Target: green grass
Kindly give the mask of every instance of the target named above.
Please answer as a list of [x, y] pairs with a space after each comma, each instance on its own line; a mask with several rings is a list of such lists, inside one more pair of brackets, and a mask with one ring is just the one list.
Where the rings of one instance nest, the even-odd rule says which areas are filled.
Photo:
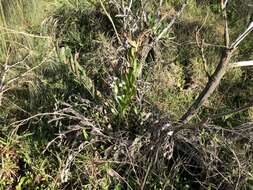
[[[206, 83], [208, 79], [204, 71], [201, 56], [195, 42], [196, 28], [201, 26], [208, 11], [209, 17], [201, 32], [207, 44], [216, 44], [205, 47], [209, 72], [213, 71], [219, 60], [220, 46], [222, 42], [222, 21], [218, 4], [214, 2], [199, 4], [192, 0], [171, 30], [158, 44], [159, 55], [153, 50], [142, 66], [139, 59], [142, 48], [141, 37], [146, 38], [145, 34], [154, 38], [172, 18], [182, 1], [167, 1], [161, 9], [163, 15], [169, 12], [169, 19], [154, 30], [157, 20], [155, 11], [158, 5], [156, 1], [149, 1], [146, 6], [148, 22], [141, 26], [145, 32], [137, 30], [132, 32], [137, 16], [130, 19], [127, 30], [124, 31], [122, 18], [117, 15], [117, 6], [104, 1], [105, 8], [111, 16], [121, 39], [128, 37], [130, 48], [126, 49], [119, 44], [112, 25], [99, 1], [87, 0], [15, 0], [0, 2], [0, 80], [1, 84], [0, 95], [0, 189], [33, 189], [38, 190], [77, 189], [142, 189], [199, 189], [198, 179], [208, 189], [215, 189], [220, 184], [224, 189], [236, 184], [239, 173], [244, 179], [238, 188], [244, 189], [247, 179], [250, 190], [252, 170], [250, 169], [252, 158], [250, 139], [247, 135], [251, 131], [239, 131], [238, 126], [252, 122], [253, 117], [252, 108], [245, 111], [209, 121], [202, 130], [196, 126], [204, 117], [233, 110], [250, 102], [252, 95], [252, 68], [240, 68], [229, 71], [222, 81], [219, 87], [201, 109], [191, 124], [197, 127], [193, 130], [183, 130], [173, 139], [162, 140], [164, 135], [158, 133], [165, 123], [176, 123], [189, 107]], [[250, 12], [245, 9], [246, 3], [240, 0], [241, 7], [236, 10], [237, 1], [232, 0], [229, 9], [230, 30], [232, 38], [245, 28]], [[233, 60], [248, 60], [252, 58], [252, 39], [248, 38], [237, 51]], [[141, 4], [137, 1], [132, 4], [133, 14], [140, 15]], [[243, 134], [245, 138], [234, 140], [233, 129]], [[165, 157], [174, 142], [172, 160]], [[140, 79], [140, 67], [143, 67], [143, 75]], [[241, 163], [241, 171], [238, 170], [238, 160]], [[201, 175], [193, 176], [194, 172]], [[236, 20], [239, 14], [241, 19]], [[222, 181], [224, 177], [229, 180]]]

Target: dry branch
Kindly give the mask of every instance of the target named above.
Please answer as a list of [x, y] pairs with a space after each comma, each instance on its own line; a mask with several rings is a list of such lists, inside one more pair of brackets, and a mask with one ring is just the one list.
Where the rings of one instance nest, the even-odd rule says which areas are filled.
[[220, 62], [217, 67], [214, 73], [211, 77], [207, 84], [198, 97], [193, 103], [186, 113], [181, 117], [180, 122], [181, 123], [185, 124], [186, 123], [193, 117], [198, 110], [203, 104], [210, 96], [218, 86], [222, 78], [226, 72], [229, 64], [229, 61], [232, 55], [233, 51], [228, 49], [225, 50], [224, 49], [221, 57]]
[[196, 39], [197, 46], [199, 49], [199, 50], [202, 60], [204, 68], [204, 70], [208, 79], [210, 79], [210, 75], [208, 71], [208, 65], [206, 57], [204, 51], [204, 43], [205, 45], [204, 39], [201, 39], [200, 34], [201, 29], [202, 29], [206, 22], [209, 15], [210, 14], [207, 14], [204, 20], [202, 25], [197, 29], [195, 37]]
[[222, 52], [219, 64], [217, 66], [215, 71], [212, 75], [210, 79], [198, 97], [193, 103], [189, 109], [186, 112], [180, 119], [179, 121], [182, 125], [186, 123], [196, 114], [199, 109], [203, 104], [210, 96], [218, 86], [219, 85], [222, 78], [225, 74], [230, 66], [230, 64], [229, 63], [234, 51], [237, 47], [248, 34], [252, 31], [253, 27], [253, 21], [249, 26], [230, 46], [228, 45], [229, 41], [227, 23], [227, 21], [225, 21], [224, 36], [225, 46], [226, 46], [222, 51]]
[[156, 39], [156, 42], [158, 42], [171, 28], [175, 22], [177, 18], [181, 15], [187, 4], [185, 4], [187, 3], [183, 4], [181, 8], [173, 18], [171, 21], [163, 30]]
[[249, 66], [253, 66], [253, 60], [249, 60], [251, 61], [246, 61], [236, 62], [231, 64], [231, 67], [238, 67]]
[[120, 38], [115, 25], [112, 18], [108, 12], [107, 11], [104, 5], [102, 0], [100, 0], [100, 3], [103, 10], [110, 21], [112, 25], [116, 36], [119, 43], [122, 44], [122, 42]]
[[186, 2], [185, 4], [183, 4], [179, 11], [177, 13], [172, 19], [170, 22], [162, 31], [155, 39], [150, 42], [149, 41], [148, 39], [147, 42], [148, 43], [144, 43], [142, 52], [141, 53], [141, 57], [140, 62], [142, 66], [143, 64], [146, 60], [149, 53], [155, 46], [164, 36], [172, 27], [174, 24], [177, 18], [181, 15], [187, 4]]

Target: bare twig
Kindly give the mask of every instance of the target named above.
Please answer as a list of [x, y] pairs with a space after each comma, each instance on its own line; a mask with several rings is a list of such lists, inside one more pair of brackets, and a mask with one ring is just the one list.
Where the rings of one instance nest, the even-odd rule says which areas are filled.
[[155, 39], [151, 40], [151, 43], [149, 39], [146, 40], [146, 43], [144, 43], [143, 48], [141, 54], [140, 63], [141, 67], [145, 62], [149, 53], [159, 41], [171, 28], [175, 22], [177, 18], [181, 15], [187, 4], [188, 3], [183, 4], [181, 8], [173, 18], [171, 21]]
[[[22, 31], [19, 31], [4, 27], [0, 26], [0, 30], [5, 30], [7, 35], [8, 34], [10, 33], [22, 35], [35, 38], [50, 39], [52, 38], [48, 36], [44, 36], [32, 34]], [[6, 33], [1, 33], [1, 35], [3, 35]]]
[[228, 146], [230, 150], [234, 156], [235, 159], [238, 165], [237, 170], [238, 168], [238, 175], [236, 184], [235, 189], [236, 190], [240, 189], [239, 188], [240, 178], [241, 180], [242, 174], [241, 176], [242, 170], [241, 172], [242, 168], [242, 167], [239, 159], [237, 155], [233, 149], [229, 146]]
[[211, 77], [207, 84], [198, 97], [184, 115], [181, 117], [180, 122], [182, 123], [186, 123], [195, 115], [198, 110], [203, 104], [210, 96], [218, 86], [222, 78], [226, 72], [229, 64], [229, 61], [233, 53], [233, 50], [228, 49], [224, 49], [226, 50], [223, 50], [220, 61], [214, 73]]
[[240, 35], [239, 36], [236, 40], [232, 43], [230, 48], [232, 49], [237, 48], [237, 47], [241, 42], [241, 41], [245, 39], [245, 38], [253, 29], [253, 21], [252, 21], [246, 30]]
[[211, 120], [213, 120], [221, 118], [225, 116], [237, 114], [241, 112], [245, 111], [253, 107], [253, 102], [250, 103], [234, 110], [222, 113], [212, 115], [205, 118], [200, 121], [199, 123], [191, 125], [192, 124], [187, 124], [187, 123], [179, 125], [173, 132], [173, 136], [174, 136], [179, 132], [185, 129], [194, 129], [203, 127], [206, 124]]
[[101, 3], [102, 8], [104, 11], [106, 15], [110, 21], [113, 27], [114, 31], [119, 43], [122, 44], [122, 42], [120, 38], [115, 25], [112, 18], [108, 12], [107, 11], [102, 1], [103, 0], [100, 0], [100, 5]]
[[208, 117], [211, 119], [216, 119], [229, 115], [238, 114], [236, 113], [242, 112], [249, 109], [253, 107], [253, 102], [249, 103], [248, 104], [234, 110], [218, 114], [216, 114], [212, 116]]
[[161, 33], [160, 33], [156, 39], [156, 42], [158, 42], [171, 28], [175, 22], [177, 18], [181, 15], [187, 4], [185, 4], [187, 3], [183, 4], [181, 8], [173, 18], [169, 24], [168, 23], [167, 27], [165, 27]]
[[253, 66], [253, 60], [249, 60], [251, 61], [246, 61], [236, 62], [229, 65], [232, 67], [238, 67], [249, 66]]
[[107, 173], [109, 176], [117, 178], [118, 180], [122, 180], [123, 182], [127, 184], [127, 185], [130, 190], [134, 190], [133, 189], [129, 183], [119, 174], [117, 173], [119, 172], [114, 171], [116, 170], [110, 169], [107, 171]]
[[70, 168], [74, 161], [77, 155], [89, 145], [92, 144], [86, 141], [82, 143], [81, 143], [77, 149], [78, 150], [71, 150], [71, 151], [68, 156], [63, 168], [62, 169], [60, 173], [60, 175], [61, 183], [65, 183], [68, 182], [69, 178], [69, 176]]
[[147, 170], [143, 181], [141, 186], [141, 190], [144, 190], [145, 189], [145, 185], [147, 181], [147, 179], [148, 177], [153, 164], [153, 159], [152, 159], [149, 164]]
[[210, 79], [210, 75], [208, 71], [208, 66], [206, 58], [204, 52], [204, 39], [201, 40], [200, 37], [200, 32], [203, 27], [205, 24], [207, 20], [209, 14], [207, 14], [204, 20], [202, 25], [197, 29], [196, 36], [195, 35], [196, 39], [196, 42], [199, 49], [202, 60], [204, 66], [204, 70], [208, 78], [209, 79]]
[[3, 94], [5, 90], [5, 85], [6, 81], [5, 81], [9, 66], [8, 63], [10, 55], [10, 48], [8, 48], [8, 51], [6, 59], [4, 65], [3, 71], [1, 73], [0, 78], [1, 76], [0, 81], [0, 107], [2, 104]]
[[130, 11], [133, 3], [133, 0], [130, 0], [128, 8], [128, 11]]
[[227, 14], [227, 8], [226, 10], [227, 6], [226, 7], [228, 0], [226, 0], [226, 1], [222, 6], [223, 13], [224, 25], [224, 44], [227, 48], [228, 47], [230, 43], [229, 40], [230, 42], [229, 35], [228, 21]]
[[28, 74], [32, 71], [33, 71], [41, 66], [41, 65], [45, 63], [46, 62], [41, 62], [41, 63], [34, 67], [21, 74], [18, 74], [20, 75], [13, 78], [6, 82], [6, 85], [10, 85], [12, 83], [16, 81], [22, 77], [26, 76]]

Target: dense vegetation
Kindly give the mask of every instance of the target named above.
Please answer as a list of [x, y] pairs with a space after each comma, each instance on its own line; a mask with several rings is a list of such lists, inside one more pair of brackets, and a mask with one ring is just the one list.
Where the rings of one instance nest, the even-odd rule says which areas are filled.
[[253, 189], [253, 72], [251, 65], [253, 57], [253, 0], [230, 0], [226, 1], [206, 0], [70, 0], [1, 0], [0, 5], [0, 178], [0, 189], [7, 190], [15, 189], [19, 190], [94, 189], [134, 190], [201, 189], [248, 190]]

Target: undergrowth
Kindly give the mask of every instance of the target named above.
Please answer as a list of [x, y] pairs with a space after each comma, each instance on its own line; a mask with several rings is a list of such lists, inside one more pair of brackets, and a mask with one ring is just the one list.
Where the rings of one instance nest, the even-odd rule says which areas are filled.
[[[189, 0], [183, 10], [185, 1], [161, 1], [161, 6], [156, 0], [144, 1], [58, 0], [19, 0], [7, 1], [0, 1], [0, 65], [0, 153], [1, 157], [0, 172], [0, 189], [34, 189], [38, 190], [75, 189], [112, 189], [116, 190], [131, 189], [178, 189], [182, 190], [193, 189], [252, 189], [252, 124], [253, 112], [251, 106], [236, 112], [234, 111], [252, 101], [252, 69], [248, 67], [231, 69], [222, 81], [219, 87], [203, 106], [193, 120], [184, 128], [178, 127], [178, 121], [204, 87], [209, 79], [207, 74], [213, 72], [218, 62], [223, 42], [223, 24], [219, 1], [199, 1]], [[230, 0], [228, 8], [228, 17], [231, 36], [237, 36], [249, 22], [252, 16], [250, 1], [242, 1]], [[252, 34], [238, 49], [232, 60], [236, 61], [252, 59]], [[196, 34], [198, 28], [204, 41], [204, 52], [208, 63], [207, 68], [203, 63], [203, 58], [196, 43]], [[166, 29], [170, 22], [170, 28]]]

